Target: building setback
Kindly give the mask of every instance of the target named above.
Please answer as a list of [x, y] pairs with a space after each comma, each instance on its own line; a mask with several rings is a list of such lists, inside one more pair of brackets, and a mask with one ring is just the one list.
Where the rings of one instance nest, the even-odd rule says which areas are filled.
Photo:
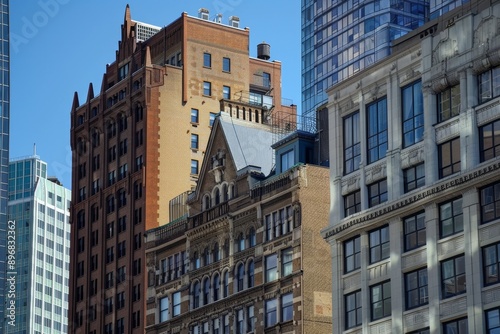
[[230, 117], [227, 113], [221, 113], [214, 125], [196, 189], [189, 197], [189, 214], [167, 225], [147, 231], [146, 252], [148, 276], [146, 333], [331, 333], [331, 283], [330, 258], [327, 244], [320, 241], [320, 230], [328, 215], [328, 169], [298, 162], [304, 160], [306, 151], [314, 146], [314, 134], [294, 133], [275, 144], [276, 164], [273, 168], [272, 134], [268, 126], [259, 124], [251, 125]]
[[[59, 334], [68, 333], [68, 308], [70, 253], [70, 233], [69, 214], [71, 191], [61, 185], [57, 179], [47, 178], [47, 164], [36, 155], [12, 160], [9, 165], [8, 235], [7, 242], [9, 257], [7, 273], [5, 333], [33, 334], [50, 333]], [[77, 247], [84, 247], [80, 243]]]
[[71, 247], [72, 264], [69, 307], [70, 333], [142, 333], [144, 328], [145, 304], [144, 294], [134, 293], [145, 288], [145, 253], [140, 241], [145, 230], [156, 227], [182, 216], [187, 192], [194, 189], [212, 125], [216, 115], [222, 110], [226, 111], [234, 118], [257, 124], [272, 122], [271, 114], [284, 114], [283, 120], [295, 119], [295, 106], [281, 106], [281, 62], [269, 60], [268, 48], [263, 47], [257, 59], [249, 57], [249, 29], [240, 29], [237, 17], [231, 17], [231, 26], [207, 20], [206, 11], [200, 11], [200, 18], [192, 17], [183, 12], [179, 18], [142, 43], [137, 41], [136, 23], [131, 20], [130, 10], [127, 5], [115, 62], [106, 66], [99, 95], [95, 96], [92, 83], [83, 104], [75, 92], [71, 114], [71, 143], [73, 155], [72, 190], [72, 245], [76, 245], [81, 238], [85, 238], [86, 248]]
[[398, 40], [390, 57], [329, 89], [330, 155], [338, 158], [330, 165], [331, 203], [330, 225], [321, 232], [331, 247], [333, 280], [333, 333], [493, 333], [499, 330], [500, 310], [500, 280], [498, 274], [500, 263], [500, 93], [496, 79], [500, 71], [500, 5], [487, 1], [476, 1], [451, 11]]

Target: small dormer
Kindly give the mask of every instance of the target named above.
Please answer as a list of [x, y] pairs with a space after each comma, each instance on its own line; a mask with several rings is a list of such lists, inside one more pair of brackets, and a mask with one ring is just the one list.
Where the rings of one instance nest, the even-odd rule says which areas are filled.
[[311, 163], [315, 164], [316, 161], [314, 153], [315, 135], [309, 132], [298, 130], [272, 145], [272, 147], [275, 151], [276, 171], [277, 174], [282, 173], [297, 164], [302, 163], [306, 164]]

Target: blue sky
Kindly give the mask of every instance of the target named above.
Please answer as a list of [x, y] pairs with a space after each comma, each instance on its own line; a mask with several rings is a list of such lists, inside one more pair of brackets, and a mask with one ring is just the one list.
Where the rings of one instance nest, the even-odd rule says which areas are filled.
[[185, 12], [192, 16], [197, 16], [200, 7], [209, 9], [211, 20], [218, 13], [223, 14], [223, 22], [227, 23], [229, 16], [234, 15], [240, 17], [240, 26], [250, 28], [250, 55], [256, 57], [257, 44], [265, 41], [271, 45], [271, 60], [280, 60], [282, 64], [282, 96], [300, 107], [300, 82], [300, 0], [213, 0], [209, 1], [191, 0], [11, 0], [10, 5], [11, 58], [11, 84], [10, 157], [15, 158], [33, 154], [33, 148], [36, 143], [36, 153], [49, 164], [49, 175], [58, 177], [66, 187], [71, 188], [70, 113], [74, 93], [78, 91], [80, 102], [85, 102], [89, 83], [93, 84], [97, 96], [106, 64], [114, 62], [126, 5], [130, 4], [132, 19], [160, 26], [166, 26]]

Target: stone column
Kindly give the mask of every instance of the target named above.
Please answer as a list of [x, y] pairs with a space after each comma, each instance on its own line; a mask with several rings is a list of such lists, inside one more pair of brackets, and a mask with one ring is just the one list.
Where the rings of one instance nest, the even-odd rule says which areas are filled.
[[438, 173], [437, 164], [438, 158], [434, 125], [437, 119], [437, 115], [436, 96], [432, 89], [429, 87], [423, 87], [424, 120], [424, 142], [425, 166], [425, 184], [430, 185], [434, 183], [438, 180]]

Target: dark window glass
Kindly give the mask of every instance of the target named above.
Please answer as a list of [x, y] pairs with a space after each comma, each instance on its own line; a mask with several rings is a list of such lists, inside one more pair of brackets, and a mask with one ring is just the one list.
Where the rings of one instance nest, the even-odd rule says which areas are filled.
[[389, 229], [388, 225], [383, 227], [369, 232], [370, 262], [370, 263], [374, 263], [390, 257], [390, 248]]
[[482, 248], [482, 255], [483, 277], [484, 286], [500, 283], [499, 271], [500, 267], [500, 243], [494, 243], [496, 244], [486, 246]]
[[346, 329], [348, 329], [362, 325], [362, 312], [361, 295], [361, 291], [357, 291], [352, 293], [345, 296], [345, 319]]
[[353, 214], [361, 211], [361, 193], [359, 190], [344, 196], [344, 217], [347, 217]]
[[480, 189], [480, 194], [481, 216], [481, 223], [487, 223], [500, 218], [500, 182], [496, 182]]
[[370, 287], [370, 295], [371, 313], [371, 317], [372, 321], [391, 315], [391, 289], [390, 282], [385, 282], [380, 284]]
[[361, 254], [360, 235], [354, 238], [344, 242], [344, 273], [348, 273], [355, 270], [360, 268], [361, 263]]
[[413, 190], [425, 185], [425, 167], [424, 162], [415, 166], [408, 168], [403, 171], [404, 177], [404, 192], [406, 193]]
[[460, 86], [456, 85], [438, 94], [437, 95], [438, 118], [438, 122], [442, 122], [447, 120], [460, 114]]
[[443, 203], [439, 205], [439, 214], [440, 236], [442, 238], [458, 233], [463, 232], [463, 225], [462, 202], [462, 198], [458, 198], [453, 200]]
[[422, 140], [423, 138], [424, 123], [423, 104], [422, 85], [420, 80], [403, 88], [402, 89], [402, 108], [403, 130], [403, 147], [405, 148], [414, 144]]
[[410, 309], [424, 305], [428, 304], [428, 281], [427, 268], [423, 268], [409, 273], [405, 274], [405, 291], [406, 309]]
[[386, 97], [380, 100], [367, 106], [367, 132], [368, 164], [372, 163], [385, 157], [387, 149], [388, 138], [387, 125], [387, 102]]
[[468, 323], [467, 318], [459, 318], [461, 319], [457, 319], [444, 323], [443, 324], [443, 333], [446, 334], [467, 334], [468, 332]]
[[344, 135], [344, 174], [348, 174], [354, 171], [359, 169], [361, 157], [360, 135], [359, 130], [360, 125], [359, 122], [359, 113], [357, 112], [343, 119], [343, 123]]
[[426, 233], [425, 212], [421, 212], [412, 216], [404, 218], [403, 222], [404, 226], [404, 244], [405, 252], [422, 246], [426, 244]]
[[481, 162], [483, 162], [494, 158], [500, 156], [500, 120], [498, 120], [480, 127], [479, 129], [480, 149], [480, 158]]
[[440, 262], [441, 264], [441, 272], [442, 294], [442, 298], [447, 298], [461, 294], [466, 292], [465, 260], [463, 255]]
[[372, 207], [379, 204], [387, 201], [388, 200], [387, 189], [387, 180], [385, 179], [368, 185], [369, 207]]
[[460, 171], [461, 158], [460, 153], [460, 138], [458, 137], [442, 144], [438, 145], [439, 165], [439, 177], [442, 178], [451, 175]]

